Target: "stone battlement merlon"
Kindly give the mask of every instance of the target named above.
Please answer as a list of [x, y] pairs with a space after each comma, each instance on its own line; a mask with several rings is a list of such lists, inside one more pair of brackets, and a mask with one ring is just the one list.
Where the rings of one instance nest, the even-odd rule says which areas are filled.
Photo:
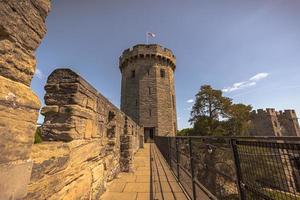
[[295, 110], [289, 109], [283, 110], [283, 111], [281, 110], [277, 111], [273, 108], [265, 108], [267, 109], [262, 109], [252, 110], [252, 112], [250, 113], [255, 114], [270, 114], [283, 115], [296, 116], [296, 114]]
[[[84, 79], [79, 75], [70, 69], [64, 69], [57, 69], [52, 72], [48, 78], [45, 88], [46, 92], [45, 97], [45, 102], [46, 106], [42, 108], [41, 114], [45, 116], [42, 132], [42, 138], [46, 141], [50, 141], [54, 140], [59, 141], [69, 141], [86, 138], [97, 138], [102, 137], [105, 133], [104, 128], [109, 120], [110, 116], [114, 115], [119, 120], [117, 124], [114, 125], [121, 129], [123, 126], [122, 124], [125, 119], [129, 122], [129, 127], [134, 127], [138, 129], [140, 128], [135, 122], [106, 98]], [[80, 124], [80, 128], [76, 127], [76, 124]], [[58, 123], [57, 119], [60, 119]]]
[[[77, 83], [83, 86], [85, 90], [102, 98], [105, 102], [105, 103], [116, 110], [120, 109], [112, 103], [103, 95], [95, 88], [88, 82], [78, 74], [69, 68], [57, 68], [50, 74], [47, 80], [47, 84], [44, 87], [44, 88], [46, 92], [52, 89], [52, 87], [56, 87], [60, 84], [66, 84], [64, 85], [68, 87], [69, 90], [73, 89], [69, 86], [73, 83]], [[121, 114], [125, 116], [125, 115], [126, 114], [121, 111], [117, 111], [122, 113]], [[51, 105], [51, 101], [47, 104]], [[53, 89], [57, 89], [59, 88], [55, 88]]]
[[295, 111], [295, 110], [290, 109], [288, 110], [281, 111], [281, 109], [278, 113], [278, 115], [287, 116], [285, 117], [289, 116], [293, 118], [293, 117], [297, 117], [297, 115]]
[[253, 110], [251, 113], [251, 122], [252, 120], [254, 126], [251, 131], [252, 136], [253, 135], [257, 135], [263, 136], [267, 135], [274, 136], [300, 136], [300, 126], [299, 124], [297, 115], [295, 110], [291, 109], [281, 110], [277, 111], [273, 108], [266, 108], [268, 109], [263, 109]]
[[127, 65], [125, 64], [139, 58], [156, 57], [166, 62], [171, 66], [174, 71], [176, 67], [176, 58], [171, 50], [163, 47], [157, 44], [148, 44], [150, 45], [142, 44], [138, 44], [129, 49], [124, 50], [121, 57], [119, 59], [119, 65], [121, 70], [124, 65]]
[[266, 108], [268, 109], [263, 110], [265, 109], [260, 109], [254, 110], [253, 109], [252, 114], [259, 114], [257, 115], [262, 114], [275, 115], [276, 113], [275, 109], [273, 108]]

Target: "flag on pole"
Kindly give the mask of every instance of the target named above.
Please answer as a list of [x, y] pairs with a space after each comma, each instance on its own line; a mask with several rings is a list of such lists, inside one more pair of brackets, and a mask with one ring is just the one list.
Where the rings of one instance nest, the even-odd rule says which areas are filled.
[[156, 37], [156, 34], [151, 32], [147, 32], [147, 35], [153, 38]]
[[149, 37], [153, 38], [156, 37], [156, 34], [151, 32], [146, 32], [146, 44], [150, 43], [149, 42]]

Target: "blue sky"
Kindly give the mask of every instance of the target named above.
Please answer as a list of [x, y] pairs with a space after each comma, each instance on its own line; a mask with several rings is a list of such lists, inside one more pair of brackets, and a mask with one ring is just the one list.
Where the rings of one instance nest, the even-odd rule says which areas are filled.
[[[173, 50], [177, 58], [177, 68], [175, 74], [175, 85], [176, 91], [178, 123], [180, 129], [189, 126], [188, 120], [193, 99], [202, 84], [209, 84], [218, 89], [223, 89], [224, 95], [230, 97], [237, 103], [251, 104], [255, 109], [271, 107], [278, 109], [296, 109], [299, 117], [300, 104], [300, 0], [294, 0], [184, 0], [56, 0], [52, 0], [52, 10], [47, 19], [47, 34], [37, 51], [37, 72], [31, 86], [42, 100], [44, 95], [44, 87], [47, 77], [56, 67], [68, 67], [79, 73], [118, 107], [120, 103], [120, 90], [121, 76], [118, 66], [118, 59], [123, 50], [138, 43], [145, 43], [145, 33], [148, 31], [156, 33], [156, 37], [151, 39], [150, 43], [157, 43]], [[43, 122], [41, 116], [38, 121]]]

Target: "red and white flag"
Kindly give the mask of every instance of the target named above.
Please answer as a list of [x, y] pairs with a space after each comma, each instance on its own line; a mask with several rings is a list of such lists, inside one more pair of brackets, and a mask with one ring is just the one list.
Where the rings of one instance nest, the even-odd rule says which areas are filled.
[[153, 38], [156, 37], [156, 34], [151, 32], [147, 32], [147, 35]]

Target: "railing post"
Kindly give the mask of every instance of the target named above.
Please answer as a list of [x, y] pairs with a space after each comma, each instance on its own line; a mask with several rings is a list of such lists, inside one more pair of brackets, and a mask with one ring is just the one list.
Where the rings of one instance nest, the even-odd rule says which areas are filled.
[[196, 200], [195, 182], [194, 175], [194, 163], [193, 159], [192, 146], [192, 142], [191, 138], [188, 138], [189, 145], [189, 149], [190, 165], [191, 174], [192, 188], [193, 195], [192, 198], [194, 200]]
[[171, 150], [171, 146], [170, 137], [168, 137], [168, 157], [169, 167], [172, 168], [171, 165], [171, 155], [172, 157]]
[[178, 143], [178, 138], [175, 138], [176, 153], [176, 158], [177, 172], [177, 176], [178, 180], [180, 180], [179, 171], [179, 158]]
[[235, 166], [237, 182], [238, 189], [240, 200], [244, 200], [245, 198], [243, 187], [241, 172], [239, 156], [238, 157], [238, 152], [236, 143], [236, 139], [231, 139], [230, 142], [233, 154]]

